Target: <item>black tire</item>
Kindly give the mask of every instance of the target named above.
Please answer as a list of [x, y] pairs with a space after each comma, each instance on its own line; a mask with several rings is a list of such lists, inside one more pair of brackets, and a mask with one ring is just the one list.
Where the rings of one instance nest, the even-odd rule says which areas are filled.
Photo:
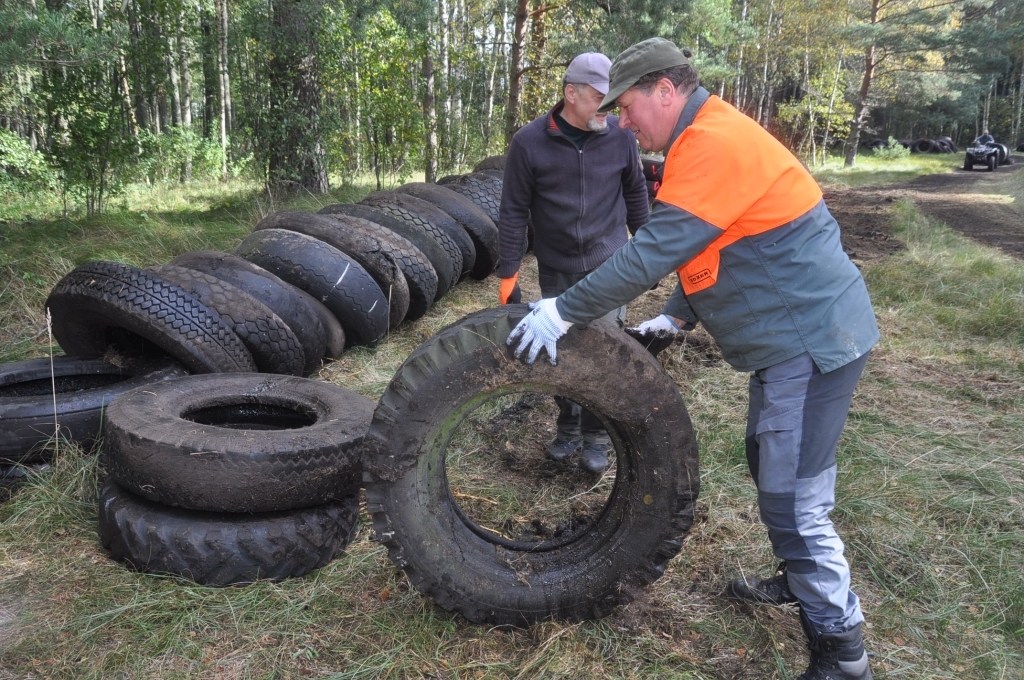
[[489, 156], [477, 163], [473, 168], [473, 172], [479, 172], [485, 170], [499, 170], [504, 171], [507, 160], [507, 154]]
[[640, 160], [645, 178], [647, 182], [661, 182], [663, 178], [664, 164], [664, 158], [647, 155], [641, 155]]
[[1000, 166], [1004, 165], [1008, 165], [1010, 163], [1009, 156], [1009, 149], [1007, 146], [1000, 143], [994, 144], [998, 151], [998, 157], [997, 161]]
[[408, 285], [396, 260], [387, 252], [376, 238], [351, 230], [339, 228], [339, 223], [326, 216], [304, 212], [280, 212], [263, 218], [253, 230], [282, 229], [305, 234], [321, 240], [351, 256], [372, 276], [389, 301], [389, 327], [396, 328], [406, 317], [410, 302]]
[[486, 279], [496, 269], [500, 255], [499, 250], [499, 235], [496, 225], [484, 211], [464, 196], [446, 187], [425, 183], [409, 183], [396, 188], [397, 192], [407, 194], [426, 201], [443, 211], [456, 221], [471, 238], [475, 251], [475, 262], [470, 274], [474, 279], [481, 280]]
[[[235, 255], [213, 251], [189, 251], [173, 259], [170, 264], [209, 274], [235, 286], [251, 295], [268, 307], [288, 325], [300, 340], [306, 357], [305, 376], [318, 371], [324, 355], [335, 356], [329, 352], [333, 343], [338, 344], [334, 336], [340, 334], [340, 343], [337, 347], [339, 354], [344, 348], [344, 335], [339, 324], [325, 307], [302, 290], [284, 281], [270, 272]], [[330, 320], [331, 330], [325, 324], [325, 319]]]
[[464, 175], [456, 174], [444, 176], [437, 180], [437, 184], [441, 186], [446, 186], [453, 183], [457, 183]]
[[986, 160], [987, 164], [987, 171], [991, 172], [995, 170], [998, 163], [998, 158], [997, 154], [993, 153], [988, 156]]
[[426, 256], [435, 272], [437, 283], [434, 300], [436, 303], [458, 280], [452, 278], [453, 272], [452, 262], [443, 249], [419, 224], [397, 218], [386, 212], [370, 206], [359, 204], [333, 204], [320, 209], [319, 214], [333, 214], [357, 217], [373, 222], [406, 239]]
[[119, 361], [117, 366], [102, 360], [67, 357], [55, 357], [51, 365], [50, 359], [37, 359], [0, 365], [0, 464], [14, 463], [31, 464], [46, 461], [51, 451], [40, 450], [40, 446], [53, 438], [55, 427], [55, 408], [61, 436], [85, 449], [92, 447], [100, 435], [105, 410], [115, 398], [134, 388], [188, 375], [183, 366], [166, 358], [153, 361]]
[[308, 293], [326, 306], [342, 325], [348, 345], [374, 345], [387, 334], [389, 315], [387, 299], [372, 277], [351, 257], [330, 245], [307, 235], [279, 229], [268, 229], [252, 233], [242, 241], [235, 253], [266, 269]]
[[53, 335], [68, 355], [89, 358], [102, 357], [112, 345], [128, 355], [148, 353], [151, 348], [145, 342], [151, 343], [180, 361], [190, 372], [253, 372], [256, 368], [250, 353], [232, 329], [219, 315], [182, 289], [134, 267], [118, 263], [98, 261], [81, 265], [62, 278], [51, 292], [45, 304], [52, 314]]
[[409, 307], [405, 319], [411, 321], [421, 318], [433, 303], [436, 295], [438, 282], [437, 275], [427, 257], [407, 239], [376, 223], [357, 217], [340, 214], [324, 214], [327, 218], [338, 221], [342, 228], [364, 234], [376, 240], [397, 262], [405, 279], [409, 294]]
[[503, 180], [478, 173], [462, 176], [457, 183], [445, 185], [452, 190], [463, 195], [474, 203], [486, 213], [496, 225], [499, 224], [499, 213]]
[[337, 494], [360, 480], [359, 449], [375, 407], [369, 399], [329, 383], [290, 376], [244, 374], [189, 377], [129, 392], [108, 407], [104, 449], [107, 468], [120, 486], [148, 500], [187, 509], [214, 512], [268, 512], [315, 506], [338, 499]]
[[207, 586], [243, 585], [260, 580], [278, 581], [304, 575], [327, 564], [344, 550], [356, 532], [358, 519], [358, 489], [338, 502], [308, 509], [254, 515], [207, 513], [167, 507], [134, 496], [108, 479], [102, 488], [99, 501], [99, 536], [104, 547], [114, 559], [137, 571], [179, 576]]
[[969, 153], [965, 157], [963, 168], [966, 171], [971, 171], [973, 168], [973, 160]]
[[497, 179], [503, 181], [504, 175], [504, 171], [496, 169], [484, 169], [473, 173], [476, 174], [481, 175]]
[[[604, 616], [662, 574], [669, 559], [678, 553], [691, 524], [699, 485], [697, 446], [687, 411], [673, 381], [649, 353], [610, 322], [598, 321], [583, 329], [572, 329], [560, 342], [557, 368], [541, 359], [532, 367], [514, 359], [505, 341], [513, 326], [529, 311], [526, 305], [510, 305], [474, 313], [439, 333], [415, 351], [401, 367], [381, 399], [364, 446], [367, 509], [372, 513], [375, 534], [388, 548], [392, 561], [407, 574], [414, 585], [446, 610], [456, 610], [472, 621], [519, 626], [550, 618], [576, 620]], [[453, 500], [445, 474], [445, 448], [461, 420], [487, 397], [526, 389], [565, 395], [602, 417], [617, 447], [618, 473], [608, 504], [594, 521], [566, 536], [526, 544], [496, 536], [471, 522]], [[644, 389], [623, 390], [623, 375]]]
[[174, 265], [163, 265], [146, 269], [185, 290], [205, 305], [214, 310], [229, 324], [251, 353], [257, 369], [261, 372], [294, 375], [302, 375], [305, 367], [305, 356], [303, 348], [297, 337], [287, 324], [271, 310], [246, 292], [211, 275]]
[[471, 270], [475, 260], [475, 249], [468, 235], [450, 216], [426, 201], [404, 194], [389, 192], [376, 192], [365, 197], [360, 203], [378, 208], [397, 218], [417, 223], [441, 246], [451, 261], [453, 286], [466, 274]]
[[1024, 152], [1024, 143], [1022, 143], [1017, 146], [1016, 151], [1020, 152]]

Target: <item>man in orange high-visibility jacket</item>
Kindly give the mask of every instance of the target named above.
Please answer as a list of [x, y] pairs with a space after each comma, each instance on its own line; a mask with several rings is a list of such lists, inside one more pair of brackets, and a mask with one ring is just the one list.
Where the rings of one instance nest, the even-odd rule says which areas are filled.
[[542, 299], [508, 337], [530, 364], [544, 348], [554, 364], [557, 341], [573, 323], [584, 324], [637, 297], [674, 270], [681, 281], [659, 316], [640, 325], [640, 330], [672, 334], [700, 322], [717, 340], [727, 361], [737, 369], [751, 372], [746, 440], [748, 464], [758, 490], [760, 513], [777, 556], [785, 561], [778, 575], [764, 579], [737, 579], [728, 586], [729, 595], [757, 602], [797, 603], [811, 652], [811, 664], [799, 680], [863, 680], [872, 678], [861, 632], [863, 617], [840, 540], [828, 515], [835, 503], [836, 449], [856, 384], [879, 334], [864, 280], [841, 248], [838, 225], [828, 211], [816, 182], [790, 152], [751, 119], [697, 85], [697, 73], [672, 42], [656, 38], [633, 45], [614, 60], [603, 108], [620, 107], [620, 125], [632, 130], [645, 150], [666, 152], [664, 179], [647, 224], [603, 265], [556, 298]]

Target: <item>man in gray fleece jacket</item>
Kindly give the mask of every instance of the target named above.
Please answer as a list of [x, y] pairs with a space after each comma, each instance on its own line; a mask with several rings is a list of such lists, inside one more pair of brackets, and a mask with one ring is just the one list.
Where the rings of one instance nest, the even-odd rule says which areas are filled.
[[[526, 125], [515, 134], [507, 155], [499, 219], [501, 255], [499, 303], [519, 302], [518, 276], [527, 236], [527, 222], [531, 214], [535, 226], [534, 245], [542, 297], [558, 296], [605, 261], [627, 241], [627, 228], [632, 234], [648, 220], [648, 197], [634, 134], [617, 126], [617, 118], [597, 111], [608, 88], [609, 58], [599, 53], [583, 53], [571, 62], [563, 80], [564, 97], [546, 114]], [[548, 445], [547, 456], [562, 461], [582, 447], [580, 467], [596, 475], [608, 467], [609, 438], [597, 418], [570, 400], [556, 397], [559, 408], [556, 439]], [[625, 306], [608, 313], [622, 325]]]

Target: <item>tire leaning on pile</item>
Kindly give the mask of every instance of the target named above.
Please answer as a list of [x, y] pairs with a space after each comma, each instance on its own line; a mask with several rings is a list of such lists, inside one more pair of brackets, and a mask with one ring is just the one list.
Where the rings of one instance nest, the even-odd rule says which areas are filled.
[[469, 274], [475, 279], [482, 280], [488, 277], [497, 268], [500, 255], [499, 250], [499, 235], [496, 225], [484, 211], [471, 201], [460, 194], [445, 187], [434, 184], [416, 182], [406, 184], [396, 188], [396, 192], [404, 193], [428, 202], [448, 214], [468, 235], [472, 241], [475, 251], [475, 261]]
[[341, 228], [339, 223], [329, 217], [307, 212], [291, 211], [272, 214], [263, 219], [254, 227], [254, 231], [269, 229], [282, 229], [308, 235], [324, 242], [351, 256], [372, 276], [389, 302], [389, 327], [395, 329], [406, 317], [410, 302], [408, 285], [396, 260], [388, 253], [377, 239], [352, 230]]
[[256, 370], [252, 356], [230, 326], [214, 311], [180, 288], [140, 269], [119, 263], [98, 261], [81, 264], [61, 279], [50, 293], [44, 306], [51, 312], [53, 336], [68, 355], [94, 359], [104, 356], [112, 344], [128, 356], [147, 354], [146, 340], [174, 357], [193, 373], [224, 372], [250, 372]]
[[418, 222], [405, 220], [372, 206], [357, 204], [332, 204], [321, 209], [318, 214], [351, 216], [365, 219], [378, 225], [407, 240], [427, 258], [435, 274], [436, 280], [434, 303], [451, 289], [455, 282], [452, 278], [453, 272], [453, 263], [444, 250]]
[[336, 248], [315, 238], [299, 233], [278, 229], [266, 229], [249, 234], [236, 249], [236, 254], [262, 267], [321, 301], [344, 327], [347, 345], [375, 345], [387, 334], [389, 320], [389, 305], [384, 293], [370, 275], [352, 258]]
[[363, 234], [377, 241], [383, 251], [387, 252], [397, 263], [405, 280], [409, 293], [409, 306], [404, 319], [411, 321], [421, 318], [432, 305], [436, 295], [438, 282], [436, 273], [426, 256], [408, 240], [380, 225], [365, 219], [338, 213], [319, 213], [325, 217], [338, 222], [340, 228]]

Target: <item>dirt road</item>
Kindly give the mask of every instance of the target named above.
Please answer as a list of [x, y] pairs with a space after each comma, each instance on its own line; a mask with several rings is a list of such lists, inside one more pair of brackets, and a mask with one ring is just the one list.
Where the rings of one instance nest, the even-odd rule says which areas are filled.
[[[1024, 158], [1016, 156], [1014, 165], [1001, 167], [994, 172], [957, 170], [951, 173], [924, 176], [908, 182], [883, 186], [844, 188], [832, 188], [826, 191], [826, 201], [841, 227], [844, 246], [854, 260], [869, 261], [894, 252], [903, 246], [890, 237], [888, 209], [895, 200], [910, 199], [927, 215], [978, 241], [1001, 249], [1008, 254], [1024, 259], [1024, 207], [1014, 201], [1014, 183], [1020, 181], [1016, 174], [1024, 169]], [[1023, 193], [1018, 186], [1015, 193]]]

